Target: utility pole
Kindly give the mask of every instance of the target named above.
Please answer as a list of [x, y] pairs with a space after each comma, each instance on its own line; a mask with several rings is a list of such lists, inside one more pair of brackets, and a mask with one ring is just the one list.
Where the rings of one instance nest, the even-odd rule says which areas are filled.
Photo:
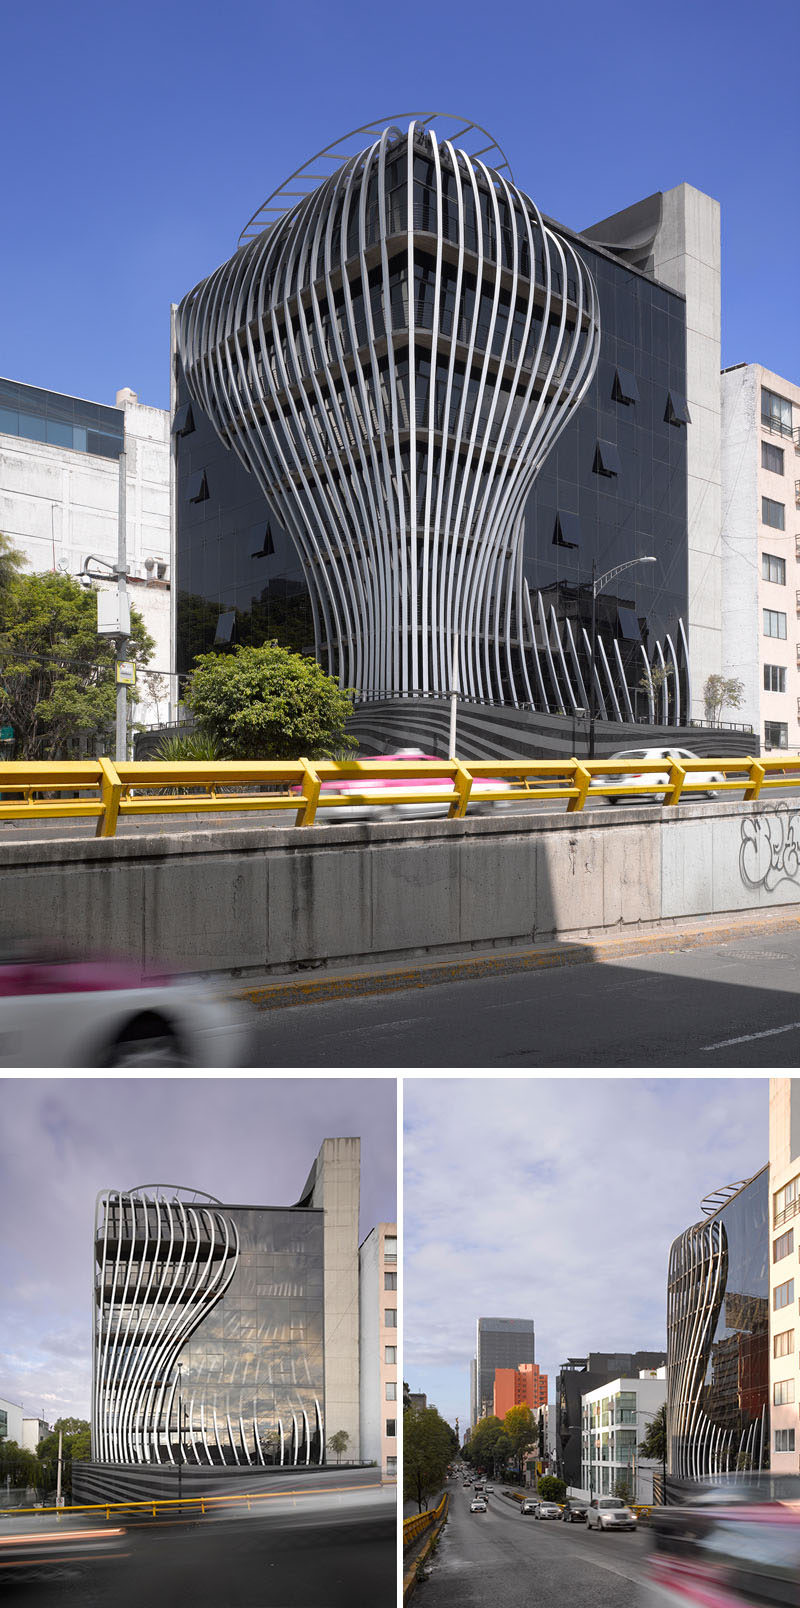
[[[126, 468], [127, 460], [123, 437], [123, 449], [119, 461], [118, 528], [117, 573], [119, 618], [122, 625], [128, 618], [126, 528], [127, 519], [126, 498]], [[118, 637], [116, 643], [117, 671], [116, 722], [116, 760], [124, 762], [127, 758], [127, 685], [120, 678], [120, 664], [126, 660], [128, 637], [127, 633]]]
[[56, 1508], [59, 1509], [64, 1506], [64, 1499], [62, 1493], [62, 1454], [63, 1430], [59, 1428], [57, 1474]]
[[178, 1375], [178, 1493], [179, 1513], [182, 1513], [182, 1481], [183, 1449], [182, 1440], [183, 1436], [182, 1407], [182, 1364], [180, 1360], [177, 1365]]
[[449, 733], [448, 757], [455, 760], [456, 730], [458, 694], [458, 676], [457, 637], [454, 631], [453, 639], [451, 665], [450, 718]]

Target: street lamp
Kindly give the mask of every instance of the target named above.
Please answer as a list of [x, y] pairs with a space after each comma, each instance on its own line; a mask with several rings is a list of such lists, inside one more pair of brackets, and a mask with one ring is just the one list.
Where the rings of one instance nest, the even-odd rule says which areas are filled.
[[178, 1378], [178, 1494], [179, 1512], [182, 1513], [182, 1475], [183, 1457], [182, 1434], [183, 1421], [182, 1416], [182, 1363], [179, 1359], [177, 1364]]
[[655, 556], [643, 556], [626, 561], [614, 567], [600, 576], [596, 576], [596, 560], [592, 561], [592, 596], [590, 654], [590, 710], [589, 759], [595, 758], [596, 688], [597, 671], [596, 666], [596, 643], [597, 635], [596, 612], [596, 600], [599, 593], [610, 581], [637, 564], [658, 562]]

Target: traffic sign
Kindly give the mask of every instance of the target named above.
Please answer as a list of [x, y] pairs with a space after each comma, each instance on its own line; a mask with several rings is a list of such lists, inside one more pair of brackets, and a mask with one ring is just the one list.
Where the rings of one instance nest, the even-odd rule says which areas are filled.
[[118, 661], [116, 665], [116, 682], [121, 685], [134, 686], [136, 683], [136, 667], [134, 661]]

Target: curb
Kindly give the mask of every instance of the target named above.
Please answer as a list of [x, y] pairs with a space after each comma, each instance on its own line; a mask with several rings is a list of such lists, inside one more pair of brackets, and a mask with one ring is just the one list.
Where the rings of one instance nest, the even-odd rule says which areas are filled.
[[781, 912], [732, 924], [730, 918], [709, 925], [650, 929], [621, 937], [577, 937], [567, 942], [471, 954], [344, 972], [329, 972], [310, 978], [278, 978], [231, 992], [261, 1011], [314, 1003], [398, 992], [490, 976], [542, 970], [608, 961], [634, 954], [665, 953], [731, 941], [768, 932], [797, 929], [800, 925], [800, 915]]
[[441, 1519], [425, 1539], [420, 1550], [403, 1574], [403, 1589], [402, 1600], [404, 1605], [410, 1598], [418, 1582], [418, 1573], [420, 1566], [424, 1564], [447, 1521], [449, 1510], [449, 1496], [445, 1510]]

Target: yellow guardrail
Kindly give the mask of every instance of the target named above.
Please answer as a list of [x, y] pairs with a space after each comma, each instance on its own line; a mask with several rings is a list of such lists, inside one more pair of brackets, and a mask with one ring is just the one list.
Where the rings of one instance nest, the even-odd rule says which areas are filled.
[[236, 1495], [204, 1495], [196, 1497], [164, 1498], [83, 1504], [58, 1507], [26, 1507], [0, 1508], [0, 1517], [12, 1517], [23, 1515], [66, 1517], [85, 1513], [119, 1517], [124, 1511], [149, 1513], [156, 1518], [161, 1511], [193, 1509], [203, 1514], [223, 1503], [246, 1503], [250, 1511], [251, 1504], [283, 1498], [334, 1492], [350, 1492], [383, 1487], [384, 1483], [394, 1483], [377, 1480], [358, 1485], [348, 1484], [298, 1487], [286, 1490], [252, 1492]]
[[445, 1516], [448, 1500], [446, 1492], [435, 1509], [427, 1510], [420, 1514], [403, 1520], [403, 1542], [404, 1548], [410, 1544]]
[[[439, 804], [447, 807], [447, 818], [463, 818], [471, 805], [512, 805], [535, 799], [566, 802], [568, 812], [582, 811], [590, 794], [614, 799], [652, 795], [672, 807], [684, 796], [706, 792], [709, 769], [725, 777], [714, 785], [715, 793], [739, 793], [749, 802], [772, 788], [800, 787], [800, 755], [775, 758], [702, 758], [682, 760], [630, 760], [623, 772], [619, 760], [405, 760], [291, 761], [113, 762], [107, 759], [76, 761], [13, 761], [0, 763], [0, 820], [94, 818], [97, 837], [114, 837], [119, 819], [156, 815], [209, 814], [231, 812], [287, 812], [297, 826], [313, 826], [319, 810]], [[389, 788], [373, 786], [384, 781], [399, 784]]]

